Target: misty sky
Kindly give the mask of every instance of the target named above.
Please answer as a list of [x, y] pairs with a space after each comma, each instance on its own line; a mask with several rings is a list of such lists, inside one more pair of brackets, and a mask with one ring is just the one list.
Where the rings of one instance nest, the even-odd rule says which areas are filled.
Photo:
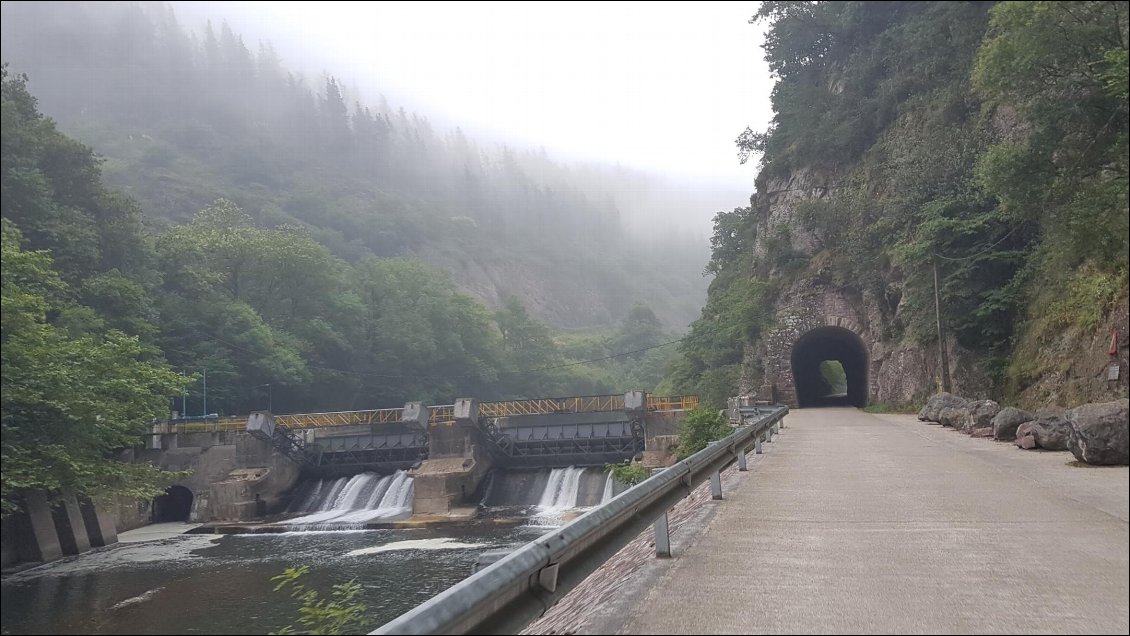
[[477, 137], [545, 147], [552, 155], [565, 159], [591, 159], [662, 172], [677, 179], [691, 181], [712, 200], [702, 212], [704, 222], [715, 211], [746, 204], [753, 188], [754, 162], [739, 167], [733, 140], [747, 125], [763, 131], [771, 116], [769, 98], [772, 82], [761, 54], [761, 25], [747, 24], [757, 5], [753, 2], [621, 3], [487, 3], [213, 2], [176, 5], [182, 16], [227, 19], [256, 51], [258, 38], [272, 40], [287, 65], [314, 74], [329, 71], [363, 92], [367, 102], [382, 91], [394, 103], [429, 115], [440, 129], [457, 123]]

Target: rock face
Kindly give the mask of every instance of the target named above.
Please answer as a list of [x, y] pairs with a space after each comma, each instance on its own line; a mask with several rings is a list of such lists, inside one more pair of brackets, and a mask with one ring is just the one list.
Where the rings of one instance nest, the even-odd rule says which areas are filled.
[[1038, 413], [1035, 420], [1020, 424], [1017, 430], [1015, 442], [1018, 447], [1025, 449], [1041, 448], [1048, 450], [1067, 450], [1072, 425], [1056, 413]]
[[942, 410], [948, 408], [959, 408], [968, 405], [968, 400], [949, 393], [943, 392], [930, 397], [925, 405], [918, 414], [918, 420], [923, 421], [942, 423]]
[[1012, 407], [1004, 407], [992, 420], [993, 437], [998, 440], [1009, 441], [1016, 439], [1017, 433], [1017, 428], [1022, 424], [1034, 420], [1036, 416], [1032, 413]]
[[964, 419], [960, 424], [960, 431], [971, 434], [974, 430], [983, 429], [992, 429], [992, 422], [994, 417], [1000, 412], [1001, 408], [999, 404], [992, 400], [981, 400], [968, 404], [967, 411]]
[[1128, 423], [1128, 399], [1123, 399], [1110, 402], [1086, 404], [1069, 410], [1065, 415], [1070, 427], [1068, 444], [1071, 451], [1078, 460], [1091, 464], [1113, 465], [1130, 463], [1130, 423]]

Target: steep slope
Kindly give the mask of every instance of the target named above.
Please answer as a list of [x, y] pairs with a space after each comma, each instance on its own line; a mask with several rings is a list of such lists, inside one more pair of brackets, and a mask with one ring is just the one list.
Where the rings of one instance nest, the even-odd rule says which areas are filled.
[[[718, 272], [705, 309], [668, 380], [672, 387], [704, 391], [716, 399], [738, 389], [793, 401], [796, 345], [804, 334], [819, 329], [860, 346], [868, 401], [914, 404], [950, 380], [955, 391], [977, 396], [1006, 396], [1032, 406], [1126, 394], [1126, 374], [1108, 383], [1105, 370], [1112, 361], [1126, 363], [1127, 234], [1127, 3], [989, 3], [765, 2], [755, 18], [771, 23], [764, 50], [778, 81], [773, 94], [775, 118], [767, 133], [745, 132], [737, 141], [742, 151], [763, 155], [751, 207], [716, 217], [711, 269]], [[937, 324], [946, 334], [949, 379], [944, 377]], [[1112, 329], [1120, 335], [1114, 357], [1107, 354]], [[934, 270], [938, 276], [939, 315], [935, 314]]]

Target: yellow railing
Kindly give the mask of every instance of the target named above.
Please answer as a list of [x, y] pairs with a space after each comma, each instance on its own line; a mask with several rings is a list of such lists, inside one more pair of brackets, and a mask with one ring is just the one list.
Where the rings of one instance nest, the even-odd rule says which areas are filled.
[[158, 433], [175, 433], [208, 432], [235, 430], [243, 430], [246, 426], [247, 416], [226, 416], [224, 417], [192, 421], [174, 421], [162, 422], [154, 425], [153, 432]]
[[[624, 394], [486, 402], [480, 404], [480, 414], [489, 417], [570, 413], [615, 412], [624, 410]], [[403, 408], [319, 413], [273, 415], [276, 422], [292, 429], [302, 429], [357, 425], [368, 425], [401, 422]], [[211, 432], [246, 429], [247, 416], [227, 416], [208, 420], [164, 422], [154, 425], [153, 433]], [[649, 412], [681, 411], [696, 408], [700, 402], [698, 396], [656, 396], [647, 394], [647, 407]], [[454, 405], [430, 406], [429, 425], [448, 424], [454, 422]]]
[[694, 395], [676, 396], [654, 396], [649, 394], [647, 400], [649, 412], [670, 411], [689, 410], [695, 408], [699, 405], [699, 397]]
[[[489, 417], [499, 417], [564, 413], [613, 412], [625, 409], [624, 394], [612, 395], [531, 399], [480, 403], [480, 414]], [[698, 396], [677, 396], [663, 397], [647, 394], [648, 412], [685, 410], [695, 408], [699, 402]]]
[[454, 405], [430, 406], [429, 413], [429, 424], [433, 425], [450, 424], [454, 422]]
[[341, 426], [378, 424], [400, 422], [403, 409], [399, 408], [319, 413], [275, 415], [274, 421], [291, 429], [302, 429]]
[[558, 398], [545, 398], [481, 403], [479, 409], [481, 415], [489, 417], [500, 417], [522, 415], [533, 415], [563, 413], [608, 412], [624, 410], [624, 395], [605, 395]]

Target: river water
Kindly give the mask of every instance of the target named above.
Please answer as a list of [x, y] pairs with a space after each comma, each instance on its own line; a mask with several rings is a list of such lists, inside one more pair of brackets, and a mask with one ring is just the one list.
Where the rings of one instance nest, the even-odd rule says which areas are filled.
[[405, 612], [469, 575], [482, 550], [518, 547], [546, 530], [537, 528], [469, 527], [449, 530], [415, 529], [232, 535], [182, 535], [168, 540], [110, 546], [4, 578], [0, 627], [5, 634], [29, 633], [36, 634], [84, 633], [95, 634], [262, 634], [296, 622], [297, 606], [284, 592], [274, 592], [271, 578], [287, 567], [311, 566], [305, 580], [316, 589], [328, 592], [332, 584], [355, 579], [362, 585], [372, 629]]
[[[284, 592], [275, 592], [271, 579], [288, 567], [310, 566], [303, 582], [327, 596], [333, 584], [355, 580], [361, 585], [371, 629], [391, 620], [470, 575], [481, 552], [493, 549], [515, 549], [613, 496], [612, 479], [598, 469], [572, 467], [505, 473], [491, 480], [482, 501], [485, 523], [439, 529], [361, 530], [366, 520], [392, 518], [411, 513], [412, 480], [403, 472], [384, 476], [370, 473], [306, 483], [300, 490], [288, 518], [277, 523], [294, 531], [273, 534], [183, 535], [164, 540], [108, 546], [12, 575], [3, 579], [0, 632], [39, 634], [260, 634], [297, 624], [297, 604]], [[527, 518], [524, 525], [506, 527], [489, 522], [493, 519]]]

